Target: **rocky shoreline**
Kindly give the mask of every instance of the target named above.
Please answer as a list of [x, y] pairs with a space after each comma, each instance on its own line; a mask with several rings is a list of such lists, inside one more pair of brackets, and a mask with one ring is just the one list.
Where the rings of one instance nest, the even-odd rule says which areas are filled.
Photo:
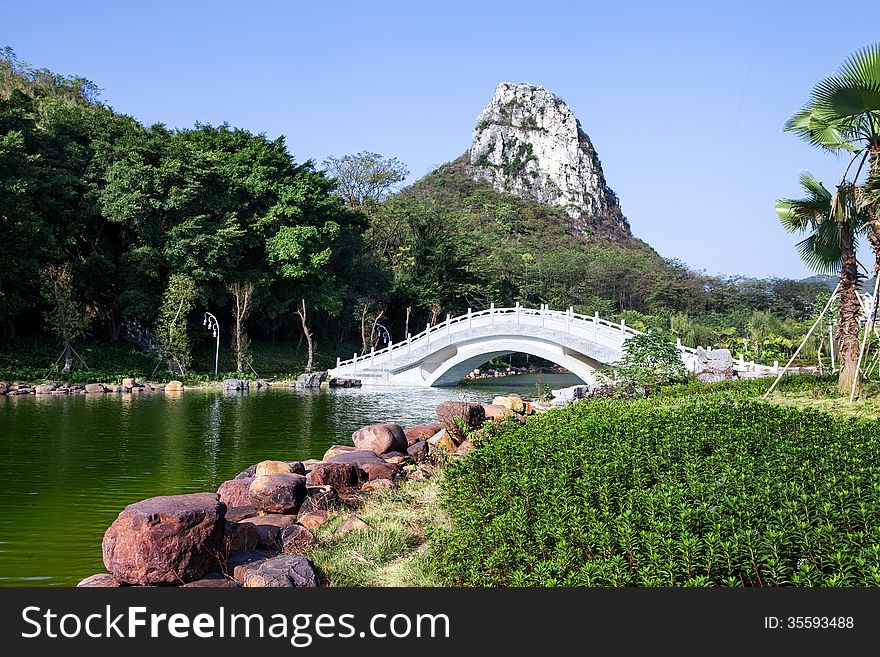
[[318, 587], [321, 579], [307, 553], [318, 543], [314, 530], [326, 523], [331, 513], [349, 514], [332, 536], [367, 530], [370, 526], [357, 516], [357, 509], [374, 491], [392, 489], [406, 482], [434, 478], [447, 458], [462, 458], [475, 449], [474, 439], [488, 423], [512, 418], [523, 422], [526, 416], [546, 409], [514, 394], [495, 398], [492, 404], [446, 401], [435, 408], [436, 421], [404, 428], [395, 423], [375, 424], [360, 428], [351, 435], [353, 445], [333, 445], [321, 458], [302, 461], [261, 461], [221, 484], [217, 491], [149, 498], [127, 506], [106, 531], [101, 547], [106, 572], [86, 577], [78, 587], [162, 586], [201, 587]]

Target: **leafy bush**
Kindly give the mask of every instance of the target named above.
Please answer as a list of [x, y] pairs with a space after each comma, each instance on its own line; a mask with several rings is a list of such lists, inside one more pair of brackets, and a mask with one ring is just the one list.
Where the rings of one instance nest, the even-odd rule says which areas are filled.
[[614, 364], [618, 385], [624, 388], [631, 388], [639, 386], [650, 386], [684, 382], [687, 378], [685, 367], [680, 353], [674, 343], [659, 333], [649, 332], [632, 336], [626, 339], [623, 345], [623, 357]]
[[476, 586], [743, 586], [820, 585], [879, 586], [880, 578], [880, 424], [840, 419], [823, 413], [779, 407], [743, 399], [736, 389], [718, 394], [670, 400], [580, 402], [567, 409], [532, 418], [524, 425], [506, 423], [491, 432], [476, 452], [447, 467], [443, 486], [453, 527], [435, 536], [435, 561], [451, 583]]

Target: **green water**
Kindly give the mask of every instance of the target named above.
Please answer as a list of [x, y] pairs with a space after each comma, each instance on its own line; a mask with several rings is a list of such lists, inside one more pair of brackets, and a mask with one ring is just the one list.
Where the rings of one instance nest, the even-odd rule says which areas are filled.
[[85, 576], [104, 571], [100, 546], [104, 531], [125, 505], [151, 496], [215, 490], [219, 484], [255, 462], [266, 459], [296, 460], [321, 457], [331, 443], [351, 444], [350, 434], [363, 424], [393, 421], [406, 425], [432, 420], [434, 406], [445, 400], [487, 401], [500, 391], [519, 388], [525, 397], [534, 392], [538, 379], [556, 388], [578, 382], [568, 375], [551, 374], [479, 381], [477, 385], [452, 389], [354, 389], [330, 391], [297, 391], [278, 389], [242, 394], [194, 390], [176, 395], [53, 395], [0, 397], [0, 586], [72, 586]]

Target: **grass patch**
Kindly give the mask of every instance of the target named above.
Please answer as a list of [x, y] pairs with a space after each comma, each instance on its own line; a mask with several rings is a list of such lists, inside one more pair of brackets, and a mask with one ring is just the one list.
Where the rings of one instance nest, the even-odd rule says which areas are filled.
[[448, 517], [441, 508], [439, 477], [426, 481], [407, 481], [397, 489], [373, 492], [354, 513], [369, 525], [369, 529], [334, 538], [333, 532], [352, 511], [342, 510], [333, 513], [327, 523], [317, 530], [318, 545], [308, 553], [326, 584], [335, 587], [365, 587], [398, 586], [430, 587], [443, 585], [429, 553], [428, 538], [434, 529], [448, 527]]

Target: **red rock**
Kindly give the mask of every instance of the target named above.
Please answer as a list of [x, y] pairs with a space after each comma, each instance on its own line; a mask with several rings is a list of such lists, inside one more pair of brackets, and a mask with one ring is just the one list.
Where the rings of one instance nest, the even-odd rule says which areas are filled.
[[301, 556], [284, 555], [237, 567], [235, 571], [235, 577], [246, 587], [317, 587], [317, 578], [311, 561]]
[[249, 487], [250, 503], [259, 510], [272, 513], [296, 513], [306, 494], [306, 484], [304, 475], [290, 474], [273, 474], [256, 477]]
[[240, 522], [240, 521], [258, 514], [257, 508], [248, 505], [246, 506], [240, 506], [229, 508], [227, 509], [225, 517], [227, 522]]
[[313, 530], [327, 522], [329, 515], [328, 511], [324, 510], [317, 510], [298, 516], [298, 521], [300, 524], [308, 529]]
[[409, 454], [395, 452], [383, 454], [382, 459], [387, 463], [395, 465], [400, 465], [413, 461]]
[[239, 552], [256, 549], [260, 543], [261, 534], [257, 527], [248, 521], [236, 522], [231, 522], [227, 521], [225, 527], [225, 553]]
[[410, 446], [417, 442], [426, 440], [438, 432], [443, 427], [441, 423], [437, 422], [433, 422], [429, 423], [421, 424], [407, 428], [404, 432], [409, 447]]
[[485, 416], [487, 420], [496, 421], [502, 420], [508, 417], [513, 417], [513, 411], [509, 408], [503, 405], [489, 404], [487, 405], [483, 405]]
[[369, 529], [369, 525], [356, 515], [349, 515], [337, 528], [333, 533], [334, 536], [343, 536], [349, 533], [363, 531]]
[[419, 463], [428, 457], [428, 445], [426, 441], [420, 441], [410, 446], [407, 451], [410, 457], [417, 463]]
[[407, 440], [402, 428], [397, 423], [387, 423], [369, 425], [356, 431], [352, 435], [352, 439], [358, 450], [368, 450], [377, 455], [381, 455], [390, 452], [405, 450], [408, 446]]
[[221, 501], [229, 508], [246, 506], [250, 504], [249, 488], [255, 477], [248, 477], [246, 478], [239, 478], [223, 482], [217, 490]]
[[242, 521], [240, 525], [250, 525], [258, 534], [258, 540], [256, 545], [250, 548], [258, 547], [273, 550], [279, 550], [281, 545], [280, 540], [282, 531], [296, 522], [296, 516], [292, 515], [272, 514], [252, 517]]
[[336, 490], [332, 488], [311, 487], [307, 489], [307, 495], [298, 512], [300, 514], [304, 514], [316, 511], [328, 511], [336, 508], [341, 502], [340, 497]]
[[374, 463], [366, 463], [361, 469], [366, 472], [368, 480], [383, 479], [392, 479], [398, 475], [400, 471], [400, 466], [387, 463], [378, 464]]
[[486, 420], [485, 410], [481, 404], [464, 402], [444, 402], [436, 407], [435, 411], [439, 421], [443, 426], [453, 437], [460, 439], [464, 437], [463, 427], [468, 430], [472, 430], [480, 428]]
[[91, 384], [86, 384], [85, 389], [86, 393], [105, 393], [106, 389], [103, 384], [97, 383], [89, 383]]
[[217, 559], [224, 547], [225, 507], [216, 493], [197, 493], [184, 495], [155, 497], [127, 506], [106, 532], [102, 544], [103, 561], [106, 567], [120, 582], [139, 585], [178, 584], [196, 580], [217, 569]]
[[324, 455], [322, 460], [325, 462], [329, 462], [332, 458], [339, 454], [356, 451], [357, 448], [353, 446], [339, 445], [333, 445], [326, 451]]
[[281, 531], [280, 542], [282, 552], [286, 554], [297, 554], [301, 553], [316, 542], [314, 534], [307, 528], [300, 524], [294, 524]]
[[364, 464], [369, 463], [377, 463], [384, 464], [383, 460], [373, 452], [368, 450], [358, 450], [337, 454], [329, 459], [328, 463], [347, 463], [362, 469]]
[[310, 478], [312, 486], [329, 486], [337, 490], [359, 486], [367, 477], [366, 473], [353, 465], [346, 463], [320, 463], [313, 468]]

